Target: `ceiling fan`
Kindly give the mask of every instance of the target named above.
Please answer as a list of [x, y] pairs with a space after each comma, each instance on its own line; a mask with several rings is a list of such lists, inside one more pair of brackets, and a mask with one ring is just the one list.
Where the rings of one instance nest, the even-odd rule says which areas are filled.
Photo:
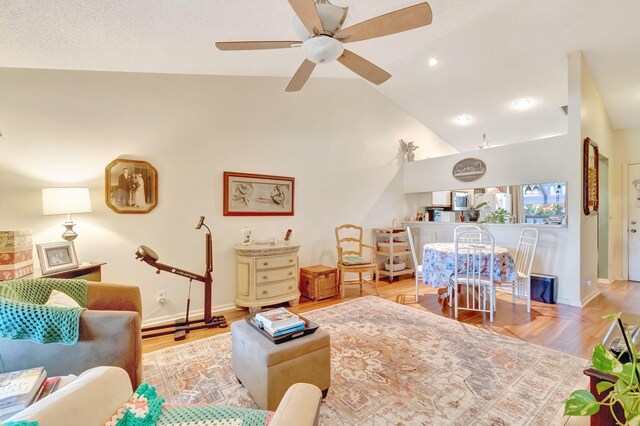
[[304, 85], [318, 63], [327, 63], [336, 60], [360, 76], [375, 84], [382, 84], [391, 77], [389, 73], [363, 58], [344, 48], [343, 44], [375, 38], [401, 32], [428, 25], [432, 22], [432, 14], [430, 6], [425, 2], [382, 15], [343, 29], [341, 29], [349, 8], [332, 5], [328, 0], [288, 0], [297, 15], [294, 19], [294, 28], [301, 41], [256, 41], [216, 42], [216, 47], [221, 50], [253, 50], [301, 47], [306, 58], [293, 77], [286, 89], [287, 92], [299, 91]]

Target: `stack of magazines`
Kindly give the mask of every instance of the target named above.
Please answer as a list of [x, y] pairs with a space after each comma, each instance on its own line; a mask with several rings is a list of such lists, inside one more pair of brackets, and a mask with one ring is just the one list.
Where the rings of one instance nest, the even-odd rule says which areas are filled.
[[294, 314], [283, 308], [278, 308], [254, 314], [253, 320], [265, 331], [274, 337], [277, 337], [305, 329], [306, 322], [297, 315]]
[[29, 406], [33, 402], [39, 398], [42, 393], [46, 392], [51, 393], [61, 378], [56, 377], [45, 380], [47, 374], [43, 367], [36, 368], [18, 371], [0, 374], [0, 421], [5, 419]]

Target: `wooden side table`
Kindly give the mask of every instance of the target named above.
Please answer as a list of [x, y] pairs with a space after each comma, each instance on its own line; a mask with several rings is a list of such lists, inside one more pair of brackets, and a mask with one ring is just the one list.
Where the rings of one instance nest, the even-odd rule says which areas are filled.
[[88, 281], [101, 282], [101, 267], [107, 263], [105, 262], [97, 262], [95, 263], [91, 263], [87, 265], [82, 265], [77, 268], [72, 269], [44, 275], [40, 276], [43, 278], [51, 278], [74, 279], [83, 279]]
[[300, 245], [296, 244], [262, 245], [254, 244], [245, 246], [241, 245], [235, 246], [237, 275], [237, 292], [235, 304], [241, 307], [247, 307], [255, 311], [263, 307], [285, 302], [289, 302], [290, 307], [299, 304], [300, 293], [298, 289], [298, 253]]

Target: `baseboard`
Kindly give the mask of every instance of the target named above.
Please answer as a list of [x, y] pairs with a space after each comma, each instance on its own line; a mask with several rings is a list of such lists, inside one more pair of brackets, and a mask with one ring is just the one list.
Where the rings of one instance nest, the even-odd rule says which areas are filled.
[[586, 299], [581, 300], [581, 303], [583, 307], [593, 300], [596, 297], [601, 294], [600, 290], [596, 290], [595, 292], [585, 298]]
[[599, 278], [598, 281], [599, 284], [608, 284], [606, 285], [612, 284], [616, 281], [615, 280], [611, 281], [613, 280]]
[[[142, 323], [142, 327], [147, 327], [152, 326], [159, 325], [172, 322], [179, 319], [184, 319], [185, 313], [184, 311], [178, 313], [161, 316], [143, 320]], [[215, 314], [220, 312], [224, 312], [231, 311], [236, 309], [236, 304], [226, 304], [212, 307], [212, 312]], [[190, 311], [190, 318], [201, 318], [204, 314], [204, 309], [203, 308], [199, 309]]]

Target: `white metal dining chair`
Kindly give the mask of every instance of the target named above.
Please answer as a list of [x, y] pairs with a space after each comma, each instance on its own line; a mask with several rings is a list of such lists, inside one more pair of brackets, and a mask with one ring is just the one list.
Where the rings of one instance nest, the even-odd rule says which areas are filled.
[[[469, 310], [489, 313], [491, 322], [493, 322], [496, 302], [494, 280], [494, 261], [495, 241], [493, 236], [488, 231], [480, 230], [465, 230], [457, 234], [455, 242], [455, 266], [452, 290], [455, 309], [455, 317], [458, 318], [458, 310]], [[459, 295], [461, 289], [464, 289], [465, 306], [460, 308]], [[466, 268], [461, 267], [466, 263]], [[488, 270], [482, 270], [486, 266]]]
[[415, 248], [415, 244], [413, 235], [410, 227], [406, 227], [407, 235], [407, 239], [408, 239], [411, 251], [413, 263], [415, 268], [415, 286], [416, 284], [415, 292], [416, 304], [419, 299], [419, 284], [423, 277], [423, 268], [422, 264], [418, 262], [417, 254]]
[[478, 225], [474, 225], [464, 224], [466, 225], [461, 225], [457, 226], [454, 230], [454, 241], [455, 243], [458, 234], [464, 231], [481, 231], [481, 229]]
[[511, 287], [512, 293], [512, 304], [516, 302], [516, 297], [526, 301], [527, 305], [527, 312], [530, 312], [531, 298], [531, 270], [537, 247], [539, 234], [537, 229], [533, 228], [525, 228], [521, 233], [518, 244], [515, 260], [515, 264], [518, 276], [517, 280], [513, 282], [506, 282], [501, 285]]

